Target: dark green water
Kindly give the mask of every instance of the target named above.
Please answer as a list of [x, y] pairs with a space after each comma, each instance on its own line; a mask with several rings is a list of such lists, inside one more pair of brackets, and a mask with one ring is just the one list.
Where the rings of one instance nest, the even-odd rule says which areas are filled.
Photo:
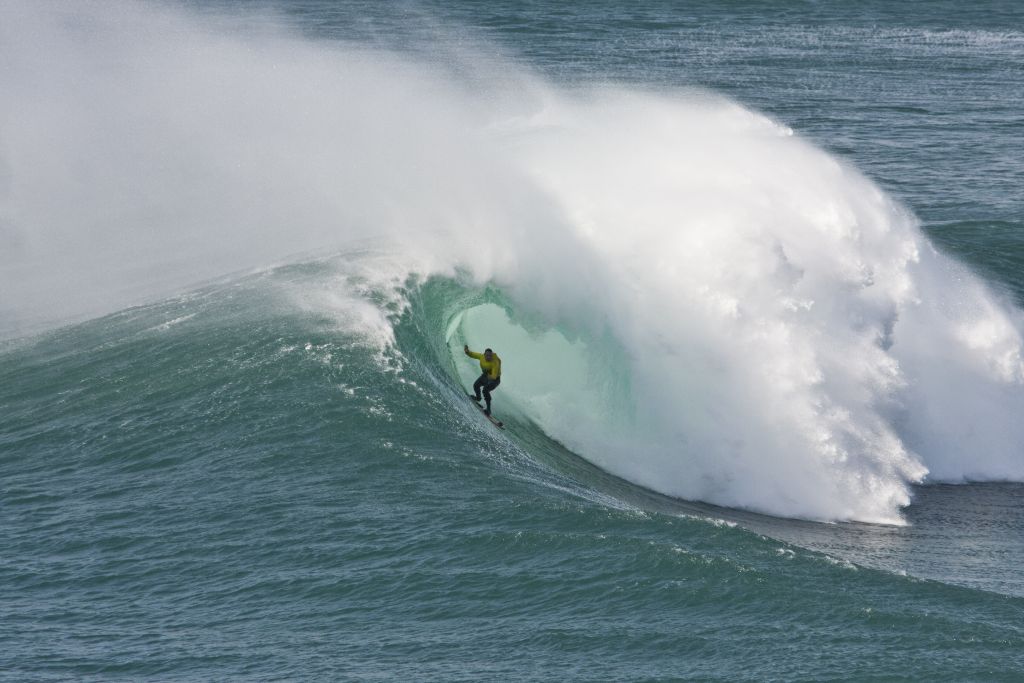
[[[528, 372], [579, 339], [610, 365], [629, 363], [626, 336], [607, 348], [585, 323], [574, 327], [542, 284], [482, 282], [462, 270], [392, 267], [387, 248], [344, 248], [328, 257], [277, 255], [285, 264], [222, 279], [93, 319], [2, 342], [0, 359], [0, 680], [595, 680], [815, 680], [1016, 681], [1024, 679], [1024, 495], [1019, 444], [1002, 460], [986, 459], [984, 439], [974, 452], [919, 456], [933, 472], [960, 473], [913, 484], [903, 526], [790, 519], [807, 491], [799, 479], [773, 503], [761, 497], [724, 505], [751, 488], [710, 488], [700, 503], [664, 495], [607, 473], [607, 462], [574, 446], [573, 433], [539, 419], [544, 392], [525, 387]], [[448, 63], [441, 47], [462, 41], [497, 63], [517, 64], [568, 90], [610, 81], [654, 93], [699, 87], [725, 93], [854, 165], [919, 218], [925, 235], [1019, 305], [1023, 300], [1024, 172], [1024, 13], [1013, 4], [889, 3], [723, 3], [565, 6], [554, 2], [397, 4], [305, 2], [276, 6], [186, 6], [188, 20], [221, 35], [227, 11], [256, 55], [267, 21], [299, 32], [310, 52], [274, 52], [281, 63], [315, 70], [314, 56], [342, 42], [383, 46]], [[508, 370], [495, 399], [507, 429], [496, 431], [461, 395], [474, 370], [458, 351], [462, 340], [497, 330], [485, 307], [504, 311], [539, 351], [502, 352]], [[28, 207], [22, 189], [35, 168], [2, 147], [13, 206]], [[120, 21], [102, 9], [64, 16], [74, 35], [89, 35], [97, 19]], [[608, 380], [618, 393], [639, 392], [641, 375], [620, 382], [614, 366]], [[709, 476], [698, 460], [681, 457], [681, 480]], [[644, 440], [619, 450], [622, 463], [643, 461]], [[1007, 406], [1020, 399], [1020, 381], [1011, 379], [998, 391]], [[229, 58], [207, 43], [203, 61], [213, 71]], [[961, 396], [981, 387], [950, 371]], [[518, 350], [511, 325], [495, 347]], [[219, 188], [225, 166], [200, 167]], [[27, 23], [33, 12], [13, 6], [9, 18]], [[601, 394], [593, 385], [578, 385], [573, 397]], [[362, 201], [339, 184], [341, 204]], [[877, 462], [865, 460], [856, 474], [870, 477]], [[0, 263], [11, 274], [20, 266], [15, 254]], [[292, 131], [290, 117], [266, 130]], [[553, 264], [575, 274], [571, 259]], [[849, 517], [837, 500], [834, 518]]]

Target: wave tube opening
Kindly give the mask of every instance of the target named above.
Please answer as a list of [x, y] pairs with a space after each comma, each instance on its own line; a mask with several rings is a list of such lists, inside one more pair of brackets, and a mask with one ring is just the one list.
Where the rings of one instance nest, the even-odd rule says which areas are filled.
[[507, 309], [494, 303], [481, 303], [458, 313], [450, 322], [447, 337], [460, 382], [469, 391], [480, 373], [477, 361], [463, 355], [462, 344], [468, 344], [475, 352], [491, 347], [502, 360], [502, 384], [494, 391], [495, 410], [513, 414], [538, 426], [550, 436], [561, 436], [566, 446], [583, 445], [578, 434], [599, 431], [612, 432], [627, 429], [635, 423], [636, 405], [625, 370], [623, 353], [610, 338], [585, 340], [557, 329], [513, 320]]

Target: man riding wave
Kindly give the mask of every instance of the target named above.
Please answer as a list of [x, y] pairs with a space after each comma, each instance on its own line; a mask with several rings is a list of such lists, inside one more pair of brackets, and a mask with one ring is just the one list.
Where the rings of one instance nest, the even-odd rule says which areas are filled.
[[491, 411], [491, 391], [497, 388], [500, 383], [501, 367], [501, 359], [488, 347], [482, 354], [470, 351], [468, 345], [464, 345], [464, 353], [471, 358], [478, 359], [482, 373], [473, 386], [474, 394], [472, 398], [479, 402], [481, 398], [481, 389], [486, 403], [484, 414], [490, 417]]

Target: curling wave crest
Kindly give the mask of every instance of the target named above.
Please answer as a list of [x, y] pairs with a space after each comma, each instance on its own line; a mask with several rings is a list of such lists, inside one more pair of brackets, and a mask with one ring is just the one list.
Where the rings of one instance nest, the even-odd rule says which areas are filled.
[[465, 310], [449, 343], [471, 338], [500, 350], [506, 368], [500, 395], [554, 438], [612, 474], [667, 494], [786, 516], [899, 523], [911, 481], [1024, 478], [1024, 374], [1021, 312], [927, 242], [915, 218], [856, 170], [762, 115], [709, 93], [653, 92], [625, 86], [577, 89], [553, 85], [509, 64], [448, 52], [432, 65], [389, 51], [306, 40], [267, 26], [257, 40], [242, 33], [201, 28], [184, 12], [145, 5], [36, 6], [14, 2], [0, 31], [3, 145], [5, 197], [2, 313], [10, 320], [29, 319], [29, 311], [64, 309], [66, 314], [127, 303], [126, 292], [152, 294], [236, 269], [282, 260], [297, 250], [335, 249], [368, 237], [387, 242], [397, 264], [386, 277], [440, 276], [501, 290], [506, 307]]

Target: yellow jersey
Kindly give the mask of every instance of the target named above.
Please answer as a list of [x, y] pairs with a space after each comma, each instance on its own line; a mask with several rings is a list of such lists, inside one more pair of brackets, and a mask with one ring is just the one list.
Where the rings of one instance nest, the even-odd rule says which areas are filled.
[[496, 379], [500, 378], [501, 372], [501, 361], [496, 353], [492, 353], [492, 360], [488, 362], [483, 354], [470, 351], [466, 351], [467, 355], [479, 361], [482, 372], [486, 373], [490, 379]]

